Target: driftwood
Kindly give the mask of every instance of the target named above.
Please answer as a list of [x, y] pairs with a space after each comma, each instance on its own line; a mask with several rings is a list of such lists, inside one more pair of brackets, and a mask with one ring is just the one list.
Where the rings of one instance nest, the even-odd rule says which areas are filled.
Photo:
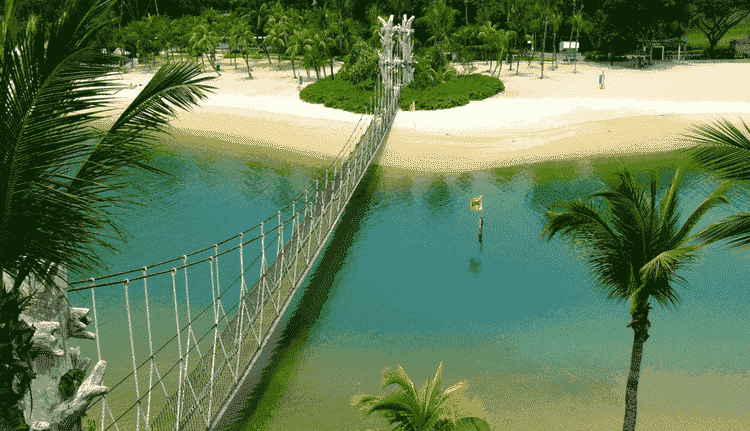
[[[53, 289], [46, 288], [32, 278], [22, 284], [21, 291], [25, 294], [33, 294], [34, 298], [19, 317], [36, 329], [32, 341], [32, 367], [36, 376], [22, 402], [24, 407], [24, 419], [33, 431], [44, 431], [80, 430], [81, 418], [95, 397], [107, 393], [109, 389], [102, 384], [107, 362], [99, 359], [92, 373], [83, 379], [91, 364], [91, 358], [81, 356], [80, 347], [73, 347], [69, 345], [71, 338], [96, 339], [95, 333], [85, 330], [92, 321], [88, 316], [90, 309], [71, 307], [66, 298], [66, 294], [61, 295]], [[66, 292], [65, 271], [61, 271], [56, 281], [62, 292]], [[61, 379], [66, 384], [73, 385], [67, 398], [61, 391]], [[11, 281], [7, 274], [3, 274], [4, 280]], [[6, 282], [6, 286], [13, 285]]]

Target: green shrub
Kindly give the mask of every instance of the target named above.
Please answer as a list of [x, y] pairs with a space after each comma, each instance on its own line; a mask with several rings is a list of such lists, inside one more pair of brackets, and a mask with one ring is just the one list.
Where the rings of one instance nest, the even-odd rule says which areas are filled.
[[707, 60], [710, 59], [735, 59], [735, 49], [728, 47], [723, 48], [717, 48], [713, 51], [705, 50], [703, 54], [698, 58]]
[[300, 98], [309, 103], [322, 104], [327, 107], [331, 107], [344, 110], [349, 112], [364, 113], [368, 106], [371, 97], [375, 97], [373, 91], [364, 90], [348, 81], [341, 79], [334, 79], [330, 76], [305, 87], [300, 93]]
[[416, 110], [425, 110], [446, 109], [457, 106], [462, 106], [468, 104], [470, 100], [483, 100], [504, 90], [504, 85], [499, 79], [480, 74], [457, 76], [453, 81], [443, 83], [423, 89], [408, 87], [401, 92], [400, 103], [402, 110], [409, 110], [414, 101]]

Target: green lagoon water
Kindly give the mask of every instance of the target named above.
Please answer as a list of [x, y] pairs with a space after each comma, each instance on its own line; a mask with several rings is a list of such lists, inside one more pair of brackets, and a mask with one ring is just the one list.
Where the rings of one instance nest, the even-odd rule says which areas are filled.
[[[679, 153], [646, 156], [605, 157], [440, 175], [408, 173], [372, 166], [346, 210], [340, 223], [284, 318], [285, 330], [258, 388], [249, 398], [236, 401], [234, 430], [342, 430], [387, 429], [385, 419], [365, 416], [349, 404], [350, 396], [363, 393], [380, 394], [381, 371], [401, 364], [418, 386], [431, 375], [443, 360], [443, 387], [467, 379], [469, 395], [481, 399], [493, 430], [614, 430], [622, 428], [625, 382], [632, 340], [627, 304], [609, 301], [597, 291], [582, 259], [562, 241], [540, 241], [541, 212], [557, 201], [581, 197], [603, 187], [602, 180], [624, 165], [644, 179], [650, 170], [659, 170], [662, 194], [680, 160]], [[638, 430], [749, 429], [749, 400], [747, 267], [750, 254], [712, 245], [685, 276], [692, 289], [677, 288], [683, 300], [675, 311], [654, 306], [650, 336], [645, 346], [639, 390]], [[212, 245], [270, 216], [311, 184], [322, 161], [294, 163], [271, 157], [241, 153], [226, 144], [197, 145], [165, 144], [154, 162], [175, 177], [132, 176], [146, 205], [122, 219], [129, 239], [118, 254], [107, 253], [99, 275], [148, 265]], [[110, 386], [133, 369], [121, 285], [96, 290], [104, 357], [110, 363], [105, 382]], [[155, 348], [173, 336], [175, 326], [170, 279], [149, 281]], [[683, 220], [717, 184], [702, 173], [687, 174], [681, 204]], [[133, 324], [137, 352], [148, 355], [144, 307], [132, 297], [137, 316]], [[199, 293], [200, 277], [191, 279], [191, 312], [210, 304], [210, 287]], [[477, 241], [478, 213], [469, 211], [469, 198], [484, 194], [484, 243]], [[237, 279], [229, 257], [222, 266], [222, 291]], [[737, 210], [728, 208], [711, 212], [700, 228]], [[121, 399], [136, 400], [133, 384], [118, 387]], [[73, 304], [90, 305], [90, 294], [70, 295]], [[93, 341], [80, 341], [85, 353], [97, 357]], [[148, 367], [139, 370], [140, 392], [148, 382]], [[746, 209], [746, 198], [735, 192], [738, 207]], [[142, 282], [133, 282], [130, 292], [143, 292]], [[227, 312], [238, 299], [226, 296]], [[169, 355], [176, 357], [177, 346], [172, 342]], [[97, 404], [93, 418], [101, 415]]]

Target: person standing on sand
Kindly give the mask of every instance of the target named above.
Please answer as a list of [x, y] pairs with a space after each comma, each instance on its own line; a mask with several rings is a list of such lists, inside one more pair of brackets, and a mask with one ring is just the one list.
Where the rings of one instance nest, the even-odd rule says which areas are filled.
[[478, 236], [480, 244], [482, 242], [483, 226], [483, 217], [480, 216], [479, 223], [479, 227]]

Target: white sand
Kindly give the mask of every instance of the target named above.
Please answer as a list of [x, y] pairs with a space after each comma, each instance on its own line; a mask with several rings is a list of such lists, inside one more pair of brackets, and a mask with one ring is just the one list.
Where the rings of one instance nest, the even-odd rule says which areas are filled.
[[[689, 127], [723, 117], [741, 126], [740, 117], [750, 122], [750, 85], [746, 84], [750, 71], [750, 63], [682, 64], [663, 63], [646, 70], [578, 64], [578, 73], [573, 73], [573, 66], [561, 63], [559, 69], [550, 72], [545, 63], [545, 79], [539, 79], [540, 65], [522, 62], [518, 77], [504, 63], [501, 76], [507, 90], [491, 98], [442, 111], [398, 112], [379, 164], [413, 171], [454, 172], [533, 161], [596, 154], [658, 151], [689, 145], [679, 134], [688, 132]], [[344, 145], [362, 116], [302, 101], [289, 63], [282, 61], [282, 71], [278, 69], [276, 60], [270, 67], [267, 60], [254, 60], [253, 80], [249, 80], [242, 60], [237, 70], [224, 59], [220, 78], [210, 83], [220, 88], [191, 112], [181, 112], [171, 125], [185, 133], [210, 137], [236, 144], [263, 146], [318, 158], [337, 155]], [[153, 73], [131, 72], [123, 75], [125, 82], [144, 85]], [[119, 91], [118, 104], [126, 103], [138, 94], [142, 87]], [[606, 88], [600, 89], [598, 77], [604, 71]], [[476, 63], [478, 72], [488, 72], [486, 63]]]

